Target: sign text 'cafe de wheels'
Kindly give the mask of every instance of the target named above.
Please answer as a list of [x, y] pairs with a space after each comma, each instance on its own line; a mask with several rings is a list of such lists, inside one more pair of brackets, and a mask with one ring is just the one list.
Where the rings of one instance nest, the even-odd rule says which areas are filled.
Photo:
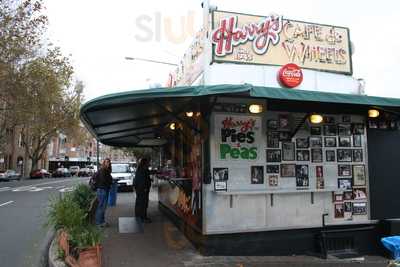
[[396, 161], [400, 156], [400, 149], [391, 149], [400, 145], [400, 99], [364, 96], [359, 81], [353, 77], [349, 28], [293, 20], [277, 15], [260, 16], [212, 10], [205, 6], [203, 29], [198, 33], [178, 66], [169, 76], [166, 88], [139, 90], [104, 96], [88, 102], [81, 108], [81, 118], [90, 131], [104, 144], [122, 147], [153, 147], [160, 151], [159, 180], [159, 207], [185, 234], [204, 255], [286, 255], [317, 253], [325, 257], [329, 254], [343, 251], [360, 254], [376, 254], [382, 252], [379, 237], [395, 234], [397, 222], [389, 219], [400, 218], [400, 199], [395, 197], [400, 186], [400, 165]]

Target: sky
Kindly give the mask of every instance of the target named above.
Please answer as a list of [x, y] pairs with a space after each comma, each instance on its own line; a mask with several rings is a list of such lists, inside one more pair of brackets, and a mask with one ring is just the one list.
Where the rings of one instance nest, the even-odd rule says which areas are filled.
[[[75, 71], [76, 79], [82, 80], [85, 85], [84, 93], [87, 100], [103, 95], [123, 91], [148, 88], [152, 84], [159, 83], [164, 85], [173, 66], [137, 61], [126, 60], [125, 57], [138, 57], [173, 63], [178, 63], [193, 38], [194, 33], [199, 30], [202, 24], [201, 0], [137, 1], [116, 0], [112, 1], [98, 0], [45, 0], [49, 22], [49, 32], [51, 40], [60, 47], [65, 54], [71, 56]], [[400, 64], [400, 33], [399, 20], [396, 13], [400, 8], [400, 1], [396, 0], [337, 0], [333, 1], [319, 0], [301, 0], [271, 1], [249, 0], [244, 1], [234, 0], [211, 0], [211, 4], [222, 10], [261, 15], [275, 13], [290, 19], [346, 27], [350, 28], [350, 38], [354, 45], [353, 64], [353, 77], [365, 79], [366, 85], [366, 94], [371, 95], [400, 98], [400, 91], [396, 79]]]

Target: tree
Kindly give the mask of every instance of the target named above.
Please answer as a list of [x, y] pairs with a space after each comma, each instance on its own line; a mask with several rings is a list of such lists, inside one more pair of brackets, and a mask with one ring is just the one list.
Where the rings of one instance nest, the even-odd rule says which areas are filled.
[[43, 34], [47, 25], [47, 17], [42, 14], [43, 6], [41, 0], [34, 1], [30, 0], [0, 0], [0, 154], [4, 147], [7, 128], [14, 128], [17, 123], [14, 111], [18, 103], [19, 97], [21, 93], [21, 88], [17, 86], [17, 81], [19, 77], [19, 71], [24, 62], [26, 62], [37, 56], [43, 43]]
[[43, 158], [51, 138], [56, 136], [61, 132], [72, 136], [79, 128], [79, 109], [82, 99], [82, 91], [83, 85], [79, 81], [71, 90], [71, 84], [73, 69], [68, 59], [61, 54], [58, 48], [47, 51], [46, 57], [39, 57], [26, 63], [21, 69], [19, 82], [19, 87], [23, 89], [23, 94], [19, 95], [18, 107], [16, 111], [16, 116], [21, 126], [22, 142], [24, 146], [26, 153], [32, 162], [31, 169], [35, 169], [39, 160]]

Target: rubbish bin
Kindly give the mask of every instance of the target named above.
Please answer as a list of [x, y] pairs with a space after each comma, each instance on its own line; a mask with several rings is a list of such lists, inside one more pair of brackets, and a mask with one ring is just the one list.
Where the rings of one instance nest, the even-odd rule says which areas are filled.
[[113, 181], [113, 182], [110, 188], [108, 200], [108, 205], [110, 206], [114, 206], [116, 205], [117, 197], [117, 190], [118, 188], [117, 181]]
[[388, 236], [390, 237], [385, 237], [381, 239], [381, 241], [386, 248], [391, 251], [394, 259], [396, 260], [400, 260], [400, 236]]

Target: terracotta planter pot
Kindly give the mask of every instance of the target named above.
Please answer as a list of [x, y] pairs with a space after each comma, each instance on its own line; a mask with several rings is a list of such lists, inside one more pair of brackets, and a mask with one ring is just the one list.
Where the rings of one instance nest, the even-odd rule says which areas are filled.
[[70, 251], [69, 250], [69, 246], [68, 235], [66, 231], [64, 230], [60, 230], [58, 236], [58, 244], [60, 248], [64, 251], [65, 256], [68, 256]]
[[79, 253], [78, 263], [80, 267], [100, 267], [101, 265], [101, 251], [102, 249], [100, 245], [97, 245], [97, 246], [89, 248], [84, 250]]

